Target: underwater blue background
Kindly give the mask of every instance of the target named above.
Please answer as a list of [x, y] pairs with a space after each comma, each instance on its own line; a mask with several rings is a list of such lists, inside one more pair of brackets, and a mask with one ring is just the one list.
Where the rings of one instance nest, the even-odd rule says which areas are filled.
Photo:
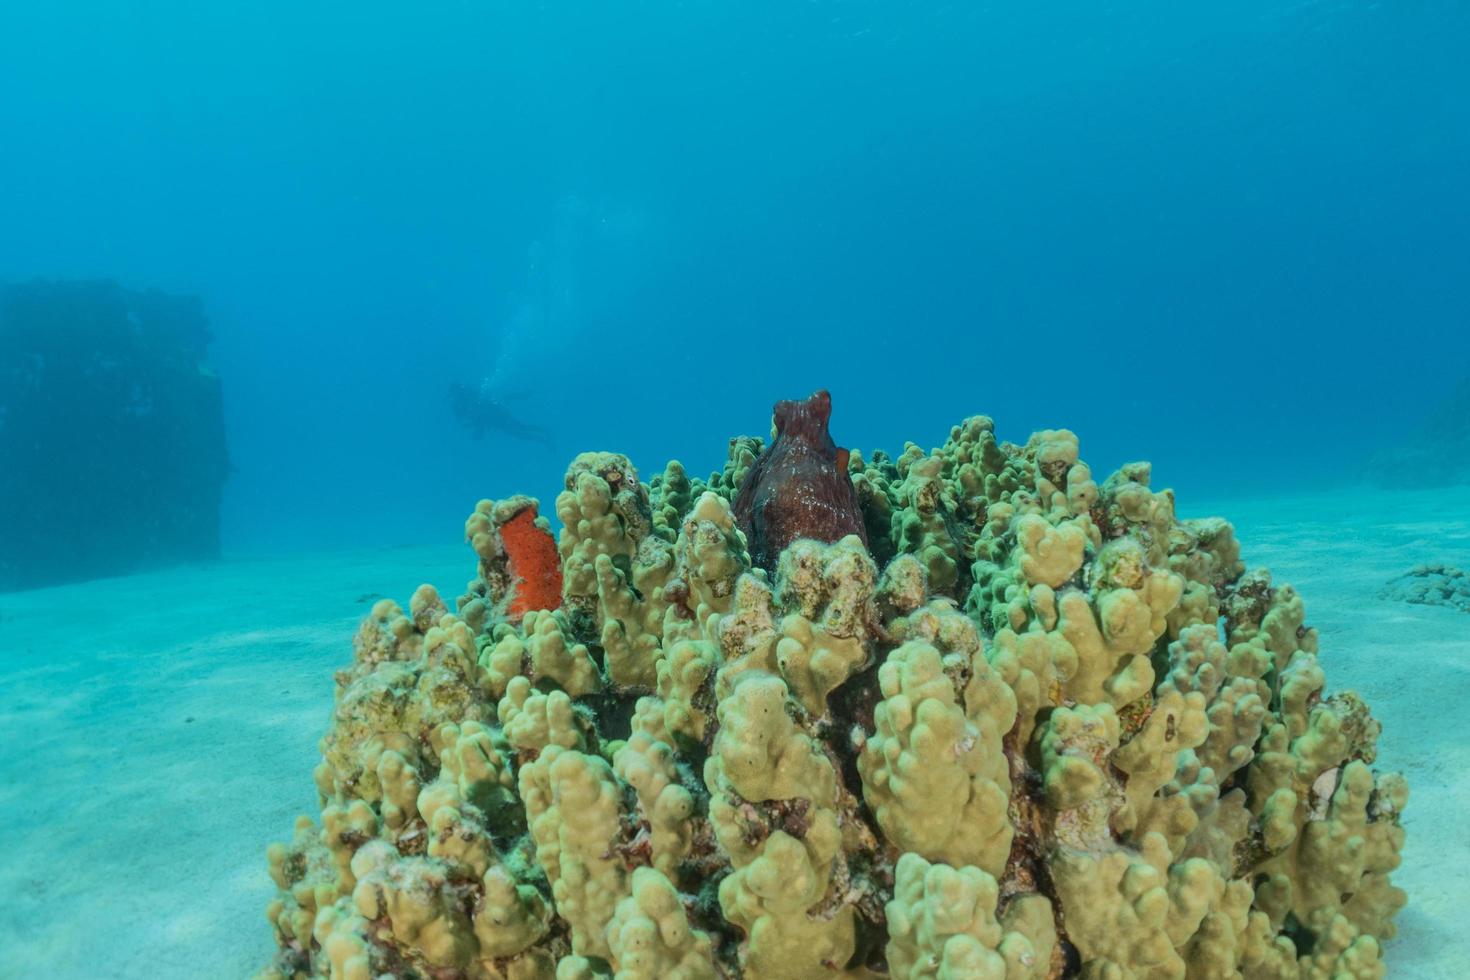
[[[730, 435], [766, 432], [772, 400], [831, 388], [837, 442], [863, 449], [939, 444], [962, 416], [990, 413], [1007, 439], [1047, 426], [1073, 427], [1099, 476], [1127, 459], [1152, 458], [1157, 481], [1194, 496], [1354, 482], [1373, 446], [1398, 439], [1470, 370], [1470, 6], [1458, 0], [1403, 2], [708, 3], [86, 2], [59, 0], [0, 8], [0, 279], [99, 278], [202, 296], [213, 322], [234, 468], [225, 499], [225, 552], [451, 539], [476, 498], [527, 491], [549, 507], [569, 458], [582, 449], [621, 449], [648, 475], [676, 456], [697, 473], [719, 467]], [[451, 417], [447, 387], [486, 379], [553, 437], [548, 445], [472, 436]]]

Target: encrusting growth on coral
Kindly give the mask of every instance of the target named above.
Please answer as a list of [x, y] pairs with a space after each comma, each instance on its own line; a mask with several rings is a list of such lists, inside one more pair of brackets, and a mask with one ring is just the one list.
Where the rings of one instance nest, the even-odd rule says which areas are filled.
[[969, 418], [929, 454], [911, 444], [897, 457], [839, 453], [826, 433], [829, 399], [778, 405], [775, 445], [733, 439], [726, 468], [701, 481], [673, 462], [645, 485], [627, 457], [607, 452], [576, 457], [555, 506], [562, 527], [554, 545], [530, 497], [481, 503], [466, 524], [479, 572], [452, 609], [427, 585], [404, 608], [383, 599], [360, 628], [315, 773], [322, 809], [267, 855], [279, 893], [268, 909], [280, 949], [265, 978], [532, 980], [695, 978], [1058, 978], [1370, 978], [1384, 975], [1381, 946], [1406, 898], [1389, 880], [1403, 844], [1404, 779], [1372, 770], [1379, 727], [1355, 693], [1329, 693], [1300, 595], [1245, 566], [1228, 522], [1177, 519], [1172, 491], [1151, 489], [1148, 464], [1129, 464], [1098, 485], [1068, 430], [1040, 431], [1022, 446], [997, 441], [989, 418]]
[[507, 622], [518, 623], [528, 611], [556, 609], [562, 602], [562, 573], [555, 540], [546, 521], [538, 516], [538, 503], [531, 497], [517, 496], [502, 502], [482, 500], [466, 522], [465, 533], [479, 559], [479, 577], [484, 584], [480, 596], [496, 595], [504, 605], [503, 613]]

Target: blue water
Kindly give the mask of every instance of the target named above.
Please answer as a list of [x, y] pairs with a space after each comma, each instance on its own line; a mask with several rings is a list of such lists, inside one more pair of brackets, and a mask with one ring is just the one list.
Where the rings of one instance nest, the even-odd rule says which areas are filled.
[[[683, 2], [514, 4], [499, 2], [54, 2], [0, 9], [0, 280], [99, 278], [201, 296], [213, 324], [233, 463], [223, 514], [226, 555], [351, 543], [449, 540], [475, 498], [524, 491], [549, 500], [575, 451], [619, 448], [650, 473], [677, 456], [698, 473], [720, 465], [728, 436], [767, 429], [771, 401], [830, 387], [838, 442], [865, 448], [940, 443], [953, 421], [983, 411], [1017, 441], [1041, 426], [1071, 426], [1097, 471], [1143, 456], [1182, 494], [1343, 483], [1376, 444], [1395, 441], [1470, 369], [1470, 7], [1460, 1], [1176, 3]], [[445, 388], [489, 379], [552, 436], [548, 445], [472, 436], [451, 417]]]
[[[222, 557], [108, 579], [8, 591], [6, 527], [39, 522], [4, 495], [32, 474], [0, 452], [0, 814], [8, 836], [0, 873], [0, 980], [161, 980], [248, 976], [273, 954], [263, 849], [319, 804], [310, 774], [355, 625], [381, 595], [404, 602], [421, 581], [454, 598], [475, 564], [459, 533], [476, 499], [528, 492], [549, 507], [576, 452], [625, 451], [647, 476], [678, 457], [696, 474], [720, 467], [731, 435], [766, 433], [773, 401], [831, 389], [837, 442], [866, 450], [938, 445], [962, 417], [985, 412], [1012, 441], [1043, 427], [1072, 427], [1097, 475], [1144, 457], [1190, 517], [1217, 511], [1237, 522], [1248, 561], [1303, 587], [1333, 690], [1360, 689], [1385, 727], [1378, 762], [1412, 781], [1402, 885], [1413, 896], [1387, 955], [1394, 977], [1463, 978], [1463, 949], [1470, 745], [1452, 724], [1470, 689], [1470, 642], [1461, 611], [1384, 599], [1382, 584], [1425, 561], [1470, 565], [1470, 487], [1366, 486], [1375, 454], [1412, 449], [1426, 418], [1470, 459], [1470, 424], [1441, 408], [1470, 369], [1470, 1], [960, 0], [549, 0], [0, 0], [0, 285], [93, 279], [199, 299], [210, 323], [232, 468], [223, 490]], [[120, 518], [116, 484], [81, 477], [48, 502], [70, 538], [45, 538], [50, 564], [88, 580], [105, 570], [71, 548]], [[488, 391], [544, 440], [471, 432], [451, 411], [451, 387]], [[77, 402], [42, 418], [61, 448], [47, 460], [141, 460], [122, 445], [98, 448]], [[0, 395], [17, 374], [0, 347]]]

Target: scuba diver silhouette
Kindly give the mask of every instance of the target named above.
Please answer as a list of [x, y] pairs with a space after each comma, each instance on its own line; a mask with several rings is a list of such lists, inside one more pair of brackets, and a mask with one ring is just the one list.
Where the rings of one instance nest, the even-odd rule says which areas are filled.
[[483, 439], [487, 433], [499, 433], [527, 441], [546, 443], [550, 442], [550, 433], [546, 429], [523, 420], [514, 415], [506, 405], [491, 394], [486, 384], [476, 387], [462, 383], [451, 384], [449, 395], [451, 408], [457, 420], [473, 433], [475, 440]]

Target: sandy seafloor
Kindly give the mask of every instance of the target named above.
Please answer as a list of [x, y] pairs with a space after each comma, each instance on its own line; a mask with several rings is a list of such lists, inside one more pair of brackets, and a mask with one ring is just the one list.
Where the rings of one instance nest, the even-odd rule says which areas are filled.
[[[262, 909], [273, 892], [262, 855], [269, 841], [288, 838], [296, 814], [317, 811], [311, 772], [332, 702], [332, 672], [350, 660], [352, 631], [380, 594], [404, 601], [420, 581], [432, 582], [452, 600], [472, 573], [473, 557], [446, 527], [446, 545], [347, 552], [277, 560], [240, 560], [0, 596], [0, 822], [5, 834], [0, 865], [0, 979], [232, 978], [249, 976], [271, 956], [272, 942]], [[1182, 517], [1219, 513], [1235, 522], [1250, 566], [1263, 565], [1304, 592], [1310, 623], [1319, 629], [1329, 689], [1356, 688], [1384, 725], [1378, 765], [1407, 772], [1411, 785], [1405, 859], [1394, 880], [1411, 894], [1388, 952], [1389, 975], [1424, 980], [1470, 977], [1470, 938], [1463, 912], [1470, 904], [1470, 708], [1470, 613], [1380, 599], [1382, 583], [1421, 561], [1445, 561], [1470, 567], [1470, 487], [1449, 491], [1345, 491], [1324, 495], [1181, 502]]]

